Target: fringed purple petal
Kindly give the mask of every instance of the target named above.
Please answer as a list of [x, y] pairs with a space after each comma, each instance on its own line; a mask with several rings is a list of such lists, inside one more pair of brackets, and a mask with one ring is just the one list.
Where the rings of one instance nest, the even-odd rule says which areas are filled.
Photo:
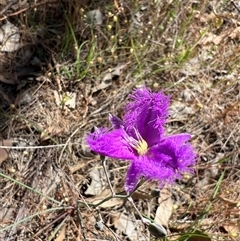
[[109, 119], [114, 129], [118, 129], [125, 126], [124, 125], [124, 124], [122, 120], [116, 116], [109, 114]]
[[141, 176], [143, 176], [150, 180], [158, 180], [160, 181], [170, 179], [170, 178], [172, 175], [172, 170], [169, 168], [165, 167], [161, 161], [162, 160], [157, 159], [153, 156], [141, 156], [135, 161], [135, 165], [141, 174]]
[[182, 174], [185, 172], [192, 172], [191, 166], [196, 163], [196, 155], [191, 145], [187, 142], [191, 136], [187, 134], [181, 134], [179, 135], [174, 135], [166, 138], [159, 144], [151, 148], [147, 154], [143, 156], [139, 156], [134, 162], [135, 168], [141, 176], [143, 176], [150, 180], [158, 180], [161, 184], [172, 183], [177, 179], [180, 179]]
[[177, 134], [173, 135], [163, 138], [162, 139], [163, 142], [164, 140], [168, 142], [178, 143], [176, 144], [180, 146], [187, 142], [191, 139], [191, 135], [187, 133], [180, 133], [182, 134]]
[[124, 122], [128, 132], [134, 136], [134, 128], [136, 128], [144, 139], [146, 140], [149, 146], [151, 146], [159, 142], [164, 132], [164, 128], [163, 126], [165, 123], [168, 115], [169, 97], [160, 92], [154, 93], [149, 90], [145, 87], [133, 91], [135, 92], [131, 96], [130, 94], [131, 101], [127, 104], [125, 109], [126, 113], [124, 117]]
[[124, 130], [120, 129], [115, 130], [111, 131], [108, 132], [107, 129], [98, 129], [93, 133], [89, 134], [86, 139], [88, 144], [89, 145], [91, 150], [99, 154], [110, 157], [120, 159], [124, 159], [131, 160], [135, 158], [135, 154], [134, 154], [131, 146], [126, 141], [123, 136], [125, 134]]
[[138, 182], [140, 174], [138, 169], [136, 167], [135, 162], [132, 162], [127, 172], [125, 184], [125, 189], [127, 193], [130, 193], [136, 186]]
[[[174, 174], [178, 176], [182, 173], [192, 171], [191, 166], [195, 164], [196, 160], [196, 155], [192, 146], [187, 142], [190, 138], [190, 134], [178, 134], [180, 135], [176, 135], [170, 136], [164, 139], [157, 145], [153, 147], [150, 151], [150, 155], [154, 156], [154, 158], [161, 161], [161, 165], [169, 169], [172, 169]], [[172, 178], [175, 179], [175, 177]]]

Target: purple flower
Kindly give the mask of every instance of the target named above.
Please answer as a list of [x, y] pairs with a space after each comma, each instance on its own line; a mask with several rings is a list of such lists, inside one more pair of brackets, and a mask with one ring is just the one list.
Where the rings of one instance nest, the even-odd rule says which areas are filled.
[[131, 164], [128, 170], [126, 179], [125, 188], [128, 193], [135, 188], [140, 177], [144, 177], [151, 180], [159, 180], [162, 184], [167, 183], [171, 183], [180, 178], [182, 173], [192, 171], [191, 166], [196, 162], [196, 155], [193, 148], [188, 142], [191, 138], [189, 134], [181, 134], [165, 136], [164, 131], [164, 125], [168, 115], [169, 97], [160, 92], [158, 93], [153, 93], [145, 87], [133, 91], [135, 92], [130, 96], [131, 101], [125, 106], [125, 114], [122, 120], [115, 116], [110, 115], [110, 121], [113, 127], [111, 130], [104, 128], [99, 128], [93, 133], [88, 135], [87, 139], [90, 149], [102, 155], [107, 156], [112, 158], [130, 160]]

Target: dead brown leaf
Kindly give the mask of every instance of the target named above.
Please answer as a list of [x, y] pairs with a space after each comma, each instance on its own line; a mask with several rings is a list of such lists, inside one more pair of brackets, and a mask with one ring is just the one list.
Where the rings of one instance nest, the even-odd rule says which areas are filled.
[[54, 95], [56, 104], [60, 107], [63, 108], [67, 107], [71, 109], [75, 109], [76, 105], [76, 102], [77, 94], [73, 92], [68, 92], [67, 90], [67, 92], [63, 94], [58, 92], [58, 91], [55, 90], [53, 91]]
[[0, 82], [2, 82], [8, 84], [14, 85], [18, 83], [18, 81], [16, 73], [2, 72], [0, 74]]
[[182, 232], [187, 229], [191, 226], [191, 223], [181, 223], [179, 224], [178, 223], [171, 225], [171, 227], [170, 228], [176, 232]]
[[239, 39], [240, 37], [240, 27], [238, 27], [234, 29], [229, 36], [231, 39]]
[[65, 239], [66, 233], [66, 225], [64, 224], [60, 232], [59, 233], [58, 237], [54, 240], [56, 241], [63, 241]]
[[1, 46], [0, 51], [3, 52], [12, 52], [17, 50], [21, 47], [20, 40], [20, 31], [18, 27], [8, 21], [5, 24], [0, 27], [0, 38]]
[[15, 103], [16, 106], [24, 105], [28, 104], [32, 102], [34, 98], [33, 93], [34, 92], [30, 90], [32, 89], [27, 89], [29, 90], [24, 91], [17, 95], [17, 96], [14, 103]]
[[85, 165], [86, 167], [86, 163], [84, 163], [78, 162], [77, 164], [73, 166], [69, 166], [69, 169], [72, 174], [79, 170], [80, 169], [82, 169]]
[[154, 221], [157, 223], [166, 227], [168, 227], [168, 222], [170, 218], [172, 213], [173, 201], [171, 197], [171, 193], [170, 192], [167, 188], [162, 188], [160, 196], [158, 200], [159, 205], [157, 209], [156, 214]]
[[86, 195], [94, 195], [92, 196], [98, 195], [105, 189], [107, 185], [106, 178], [103, 168], [100, 168], [96, 166], [90, 171], [89, 175], [91, 179], [91, 183], [90, 184], [85, 192]]
[[[0, 166], [2, 162], [8, 158], [10, 149], [8, 149], [0, 148]], [[12, 142], [14, 142], [10, 139], [6, 140], [1, 140], [0, 143], [1, 146], [5, 146], [10, 147], [12, 146]]]
[[54, 136], [61, 134], [63, 132], [62, 128], [61, 128], [57, 126], [48, 126], [50, 127], [46, 128], [46, 130], [41, 133], [40, 137], [41, 141], [45, 141], [50, 139], [53, 135]]
[[227, 40], [229, 38], [234, 39], [238, 39], [240, 35], [240, 27], [238, 27], [234, 29], [235, 30], [229, 29], [229, 30], [224, 32], [219, 35], [214, 34], [212, 33], [208, 33], [200, 40], [199, 44], [203, 46], [211, 44], [211, 43], [217, 45], [222, 44], [224, 40]]
[[0, 0], [0, 5], [4, 5], [4, 7], [7, 3], [6, 0]]
[[124, 69], [129, 63], [128, 61], [127, 63], [123, 64], [119, 64], [115, 67], [111, 69], [108, 70], [105, 74], [103, 78], [103, 79], [99, 85], [93, 88], [92, 93], [94, 93], [98, 91], [106, 88], [112, 85], [112, 80], [117, 77], [121, 76], [122, 73]]
[[196, 18], [202, 23], [210, 22], [214, 20], [215, 17], [216, 19], [216, 16], [213, 12], [209, 14], [208, 13], [202, 14], [200, 13], [196, 14]]
[[226, 202], [227, 205], [234, 207], [239, 203], [239, 200], [233, 200], [226, 198], [221, 195], [219, 195], [219, 198], [223, 200], [225, 202]]
[[[111, 222], [114, 226], [119, 232], [123, 232], [128, 238], [129, 240], [134, 241], [138, 241], [139, 239], [139, 233], [137, 229], [138, 225], [139, 227], [138, 221], [133, 219], [129, 214], [129, 216], [124, 214], [125, 213], [116, 213], [111, 215]], [[143, 236], [142, 234], [141, 236], [141, 240], [145, 240]]]
[[220, 35], [218, 36], [212, 33], [209, 33], [207, 34], [203, 37], [199, 43], [200, 45], [204, 46], [209, 44], [212, 43], [216, 45], [219, 45], [225, 36], [226, 35]]
[[234, 223], [231, 223], [223, 225], [223, 227], [227, 233], [228, 232], [231, 236], [236, 236], [240, 235], [240, 223], [238, 222]]

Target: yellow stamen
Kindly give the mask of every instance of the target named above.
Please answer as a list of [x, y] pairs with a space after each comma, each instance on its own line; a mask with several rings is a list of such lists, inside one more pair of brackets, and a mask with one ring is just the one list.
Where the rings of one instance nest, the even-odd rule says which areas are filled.
[[137, 151], [139, 155], [143, 155], [147, 153], [148, 151], [148, 146], [147, 142], [143, 139], [139, 132], [135, 129], [134, 128], [135, 132], [136, 135], [137, 139], [136, 141], [135, 138], [133, 144], [132, 142], [132, 147]]
[[139, 155], [143, 155], [147, 153], [148, 149], [148, 145], [146, 141], [142, 138], [140, 139], [142, 140], [138, 140], [138, 143], [135, 147], [135, 148], [137, 151]]

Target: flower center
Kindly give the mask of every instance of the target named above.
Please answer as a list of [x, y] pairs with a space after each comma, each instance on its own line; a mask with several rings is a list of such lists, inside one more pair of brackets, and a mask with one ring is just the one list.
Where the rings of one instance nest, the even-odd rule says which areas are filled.
[[148, 146], [147, 142], [143, 139], [139, 132], [135, 129], [133, 130], [135, 130], [136, 138], [136, 139], [130, 136], [127, 136], [126, 139], [129, 143], [137, 152], [140, 156], [145, 155], [148, 151]]
[[140, 156], [146, 154], [148, 150], [148, 145], [146, 141], [142, 138], [138, 140], [138, 143], [135, 147], [135, 148]]

